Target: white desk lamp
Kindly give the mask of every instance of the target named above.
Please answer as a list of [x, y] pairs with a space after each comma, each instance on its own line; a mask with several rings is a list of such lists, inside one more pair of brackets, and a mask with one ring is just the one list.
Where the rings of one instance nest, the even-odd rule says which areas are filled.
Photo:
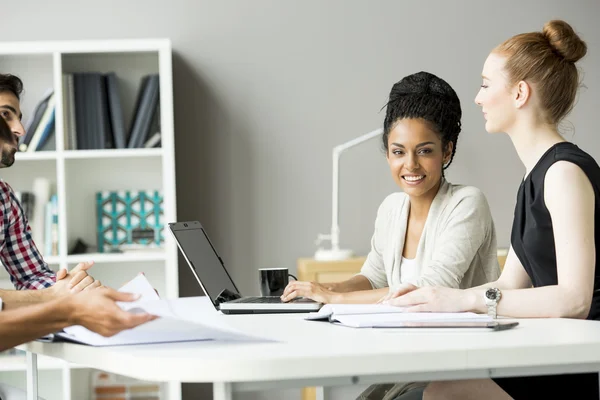
[[[323, 261], [344, 260], [353, 256], [353, 251], [348, 249], [340, 249], [339, 244], [338, 206], [339, 176], [339, 160], [341, 153], [348, 149], [375, 137], [382, 135], [383, 129], [379, 128], [333, 148], [333, 169], [332, 192], [332, 221], [330, 234], [318, 234], [316, 242], [318, 248], [315, 254], [315, 259]], [[330, 240], [331, 244], [331, 249], [326, 249], [321, 247], [321, 243], [326, 240]]]

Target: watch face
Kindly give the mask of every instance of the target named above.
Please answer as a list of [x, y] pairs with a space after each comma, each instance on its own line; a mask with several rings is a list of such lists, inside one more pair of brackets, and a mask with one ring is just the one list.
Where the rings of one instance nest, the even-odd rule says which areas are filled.
[[486, 298], [490, 299], [491, 300], [497, 300], [499, 296], [497, 295], [499, 294], [497, 289], [493, 288], [490, 288], [486, 290], [485, 294]]

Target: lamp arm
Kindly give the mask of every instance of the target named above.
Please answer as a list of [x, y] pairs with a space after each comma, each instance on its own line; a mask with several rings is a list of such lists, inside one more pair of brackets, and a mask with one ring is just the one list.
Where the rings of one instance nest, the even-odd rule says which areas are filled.
[[364, 142], [382, 134], [384, 129], [379, 128], [372, 131], [335, 147], [334, 146], [333, 152], [338, 154], [348, 149]]
[[332, 219], [330, 239], [331, 241], [332, 249], [336, 250], [339, 249], [339, 227], [338, 223], [339, 213], [338, 205], [339, 183], [339, 160], [341, 152], [334, 149], [333, 154], [333, 169], [332, 167], [333, 172], [332, 177], [333, 177], [332, 186]]
[[339, 160], [342, 152], [366, 141], [382, 134], [384, 129], [379, 128], [343, 144], [334, 147], [332, 155], [332, 159], [333, 163], [332, 168], [333, 173], [332, 176], [332, 219], [330, 239], [333, 250], [339, 250], [339, 203], [338, 199], [339, 191]]

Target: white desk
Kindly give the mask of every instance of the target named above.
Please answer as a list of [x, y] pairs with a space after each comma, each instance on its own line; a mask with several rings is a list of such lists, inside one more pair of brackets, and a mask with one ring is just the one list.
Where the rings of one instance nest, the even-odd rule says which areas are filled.
[[204, 342], [100, 348], [72, 344], [32, 342], [19, 347], [29, 352], [47, 355], [90, 367], [145, 380], [214, 383], [215, 400], [232, 400], [232, 392], [311, 386], [330, 386], [408, 381], [478, 378], [600, 371], [600, 322], [575, 320], [522, 320], [520, 326], [507, 331], [491, 332], [458, 330], [356, 329], [337, 326], [324, 322], [304, 321], [300, 315], [266, 315], [232, 316], [216, 314], [211, 317], [245, 332], [277, 339], [279, 343], [236, 343]]

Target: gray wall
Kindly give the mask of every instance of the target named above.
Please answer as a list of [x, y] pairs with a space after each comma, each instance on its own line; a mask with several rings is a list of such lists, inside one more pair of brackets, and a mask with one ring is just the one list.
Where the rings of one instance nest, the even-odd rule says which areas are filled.
[[[491, 205], [501, 246], [507, 246], [516, 190], [523, 170], [507, 136], [486, 134], [481, 113], [472, 101], [478, 89], [483, 61], [494, 46], [515, 33], [541, 29], [545, 21], [560, 17], [572, 23], [589, 45], [589, 55], [579, 64], [585, 72], [585, 86], [570, 120], [568, 137], [600, 160], [597, 112], [600, 108], [600, 33], [600, 1], [479, 1], [295, 1], [133, 1], [113, 0], [93, 1], [60, 0], [51, 2], [20, 0], [2, 9], [1, 40], [83, 39], [169, 37], [173, 41], [178, 204], [179, 218], [202, 220], [243, 292], [257, 293], [257, 267], [287, 266], [294, 270], [297, 257], [313, 255], [316, 234], [330, 230], [331, 148], [381, 125], [384, 114], [381, 110], [392, 84], [406, 75], [424, 69], [442, 76], [455, 88], [463, 102], [464, 122], [455, 160], [447, 175], [452, 182], [480, 186]], [[341, 245], [366, 255], [377, 207], [384, 196], [395, 189], [377, 139], [344, 154], [341, 163]], [[197, 295], [199, 291], [183, 263], [181, 270], [181, 295]], [[278, 394], [283, 398], [297, 396], [295, 391]]]

